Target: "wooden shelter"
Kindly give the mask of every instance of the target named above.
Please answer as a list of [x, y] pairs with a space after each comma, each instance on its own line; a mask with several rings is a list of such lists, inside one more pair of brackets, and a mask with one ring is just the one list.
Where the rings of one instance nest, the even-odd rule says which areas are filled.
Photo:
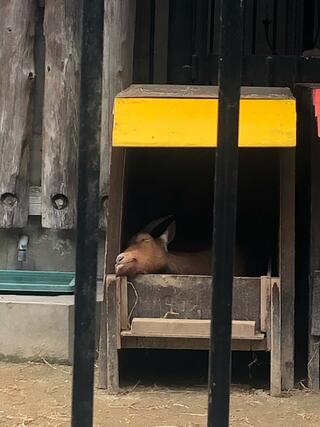
[[[137, 3], [133, 75], [136, 85], [130, 86], [128, 79], [117, 94], [114, 105], [114, 125], [111, 162], [108, 225], [108, 236], [106, 248], [105, 309], [101, 325], [100, 360], [100, 385], [112, 392], [118, 390], [118, 350], [130, 347], [173, 348], [208, 348], [208, 336], [202, 333], [206, 324], [206, 303], [210, 278], [147, 275], [134, 280], [128, 285], [126, 279], [117, 279], [112, 275], [115, 256], [125, 245], [124, 221], [126, 201], [125, 197], [126, 153], [146, 147], [214, 147], [216, 131], [215, 89], [193, 86], [199, 84], [215, 84], [217, 80], [217, 27], [215, 19], [204, 25], [209, 12], [217, 19], [216, 2], [209, 2], [209, 8], [203, 3], [195, 5], [193, 27], [194, 40], [192, 61], [181, 67], [189, 49], [183, 37], [173, 36], [172, 21], [178, 34], [188, 24], [188, 13], [179, 16], [179, 5], [155, 1], [155, 10], [150, 10], [148, 2]], [[295, 248], [295, 184], [296, 104], [289, 93], [278, 88], [282, 102], [275, 95], [274, 106], [269, 109], [271, 115], [259, 107], [271, 105], [266, 100], [260, 104], [257, 99], [242, 99], [240, 118], [240, 146], [279, 147], [279, 218], [278, 275], [234, 279], [234, 321], [243, 321], [247, 339], [240, 340], [235, 322], [233, 348], [271, 350], [271, 389], [273, 394], [279, 394], [282, 389], [290, 389], [294, 386]], [[245, 9], [245, 31], [242, 85], [260, 87], [260, 93], [277, 94], [277, 87], [287, 86], [292, 90], [297, 82], [316, 82], [319, 59], [309, 57], [312, 53], [301, 56], [303, 41], [302, 2], [292, 8], [274, 9], [279, 24], [271, 56], [265, 55], [271, 45], [264, 44], [261, 28], [251, 26], [250, 13], [255, 13], [256, 20], [263, 10]], [[180, 304], [188, 299], [192, 302], [203, 301], [200, 316], [183, 309]], [[168, 314], [163, 304], [167, 297], [170, 301], [169, 308], [177, 305], [180, 319], [163, 321]], [[124, 39], [129, 35], [122, 26], [128, 15], [119, 16], [116, 39]], [[259, 309], [254, 313], [244, 312], [244, 301]], [[129, 48], [121, 61], [133, 58]], [[178, 334], [182, 325], [188, 328], [188, 333]], [[148, 41], [148, 34], [153, 34], [151, 50]], [[154, 300], [147, 297], [152, 293], [158, 296]], [[209, 54], [205, 50], [206, 43], [210, 43]], [[212, 36], [209, 42], [204, 27]], [[260, 124], [254, 129], [250, 128], [251, 123]], [[134, 24], [131, 20], [128, 28], [132, 31]], [[252, 106], [245, 112], [245, 102]], [[303, 126], [298, 115], [298, 128]], [[181, 86], [165, 86], [176, 83]], [[169, 322], [172, 335], [168, 333]], [[302, 140], [299, 133], [299, 145]], [[184, 287], [190, 292], [184, 293]]]
[[[126, 202], [125, 197], [126, 153], [129, 147], [134, 150], [139, 147], [214, 147], [217, 124], [217, 90], [213, 87], [152, 85], [148, 86], [132, 86], [116, 95], [114, 107], [113, 143], [110, 173], [110, 193], [108, 207], [108, 234], [106, 250], [106, 268], [105, 309], [102, 317], [99, 366], [101, 387], [107, 387], [111, 391], [118, 391], [118, 362], [117, 353], [119, 349], [131, 347], [172, 348], [208, 348], [208, 336], [210, 277], [188, 277], [150, 275], [140, 276], [128, 285], [125, 279], [116, 279], [112, 276], [115, 257], [125, 245], [123, 226]], [[294, 173], [296, 134], [295, 100], [289, 90], [268, 88], [245, 88], [242, 93], [240, 132], [240, 146], [278, 147], [280, 158], [280, 189], [279, 276], [236, 278], [234, 286], [235, 297], [234, 308], [234, 348], [245, 350], [257, 349], [271, 351], [272, 393], [279, 394], [282, 388], [289, 388], [293, 384], [294, 294]], [[122, 27], [128, 18], [123, 14], [115, 31], [119, 39], [126, 37], [128, 28], [132, 28], [132, 22], [126, 29]], [[167, 299], [172, 310], [178, 306], [178, 319], [168, 319]], [[183, 304], [199, 307], [196, 314], [182, 308]], [[122, 61], [133, 58], [130, 50]], [[280, 311], [288, 313], [281, 319]], [[167, 328], [170, 323], [171, 333]], [[185, 332], [181, 334], [181, 326]]]
[[[233, 312], [233, 349], [238, 350], [262, 350], [271, 352], [271, 392], [279, 395], [282, 383], [293, 381], [294, 293], [294, 158], [296, 139], [296, 120], [295, 101], [289, 90], [274, 88], [243, 88], [240, 106], [240, 138], [239, 143], [241, 147], [278, 147], [280, 155], [280, 189], [279, 276], [249, 277], [235, 278]], [[102, 320], [102, 332], [105, 325], [108, 342], [106, 346], [107, 373], [103, 373], [106, 361], [101, 357], [100, 371], [111, 391], [118, 390], [118, 373], [117, 350], [125, 348], [176, 348], [195, 349], [208, 348], [209, 333], [211, 277], [197, 276], [143, 275], [133, 280], [117, 279], [112, 276], [114, 261], [123, 241], [123, 231], [122, 227], [124, 211], [116, 208], [125, 203], [124, 196], [124, 181], [119, 180], [119, 174], [114, 182], [111, 171], [111, 184], [109, 221], [114, 224], [112, 231], [114, 238], [107, 240], [107, 257], [106, 318]], [[217, 115], [217, 91], [215, 87], [183, 86], [142, 86], [132, 85], [115, 98], [113, 146], [123, 149], [145, 147], [214, 147], [216, 143]], [[121, 164], [122, 176], [125, 177], [125, 164]], [[285, 310], [286, 316], [281, 320], [281, 310]], [[118, 229], [114, 226], [118, 218]], [[286, 369], [282, 366], [284, 358]]]

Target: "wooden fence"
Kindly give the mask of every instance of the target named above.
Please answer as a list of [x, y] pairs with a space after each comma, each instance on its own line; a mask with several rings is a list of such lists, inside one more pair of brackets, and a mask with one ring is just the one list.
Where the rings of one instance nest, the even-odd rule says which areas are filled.
[[[77, 1], [59, 0], [42, 4], [36, 0], [2, 0], [0, 6], [0, 25], [3, 30], [0, 42], [0, 183], [0, 228], [19, 228], [27, 225], [29, 215], [41, 215], [42, 227], [56, 229], [70, 229], [75, 227], [76, 217], [76, 190], [78, 146], [80, 79], [80, 52], [79, 7]], [[103, 229], [109, 190], [109, 168], [111, 156], [111, 143], [112, 113], [113, 97], [132, 82], [135, 1], [127, 0], [105, 0], [105, 18], [103, 90], [101, 138], [100, 225]], [[41, 95], [43, 101], [41, 187], [30, 186], [30, 152], [32, 148], [32, 125], [34, 117], [35, 80], [44, 74], [43, 91]], [[37, 8], [43, 7], [43, 32], [45, 47], [45, 56], [42, 65], [44, 71], [37, 76], [35, 57]]]

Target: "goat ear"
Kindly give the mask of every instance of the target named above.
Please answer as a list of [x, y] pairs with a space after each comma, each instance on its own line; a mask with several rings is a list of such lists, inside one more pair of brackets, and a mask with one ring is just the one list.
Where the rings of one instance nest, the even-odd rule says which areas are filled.
[[157, 228], [162, 226], [162, 230], [163, 230], [167, 222], [167, 224], [173, 221], [173, 215], [168, 215], [154, 220], [145, 226], [141, 231], [142, 232], [148, 233], [150, 234], [156, 230]]
[[175, 236], [176, 230], [176, 223], [174, 220], [167, 228], [163, 234], [159, 237], [163, 242], [165, 246], [169, 245], [173, 240]]

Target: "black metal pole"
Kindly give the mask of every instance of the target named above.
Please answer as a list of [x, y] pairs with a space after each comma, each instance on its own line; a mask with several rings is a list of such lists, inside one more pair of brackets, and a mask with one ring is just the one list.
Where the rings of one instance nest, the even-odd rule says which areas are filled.
[[221, 0], [220, 31], [219, 76], [219, 103], [218, 144], [216, 157], [215, 178], [214, 226], [213, 239], [213, 277], [211, 339], [209, 357], [209, 391], [208, 414], [208, 426], [225, 427], [229, 426], [229, 411], [231, 364], [232, 293], [234, 268], [234, 253], [236, 230], [237, 191], [238, 165], [238, 138], [239, 104], [241, 80], [242, 50], [242, 16], [243, 0]]
[[102, 62], [104, 5], [104, 0], [81, 0], [81, 9], [81, 67], [79, 151], [78, 174], [77, 229], [76, 266], [74, 358], [73, 371], [72, 410], [72, 427], [91, 427], [93, 420], [93, 400], [95, 340], [96, 282], [98, 231], [99, 199], [100, 139]]

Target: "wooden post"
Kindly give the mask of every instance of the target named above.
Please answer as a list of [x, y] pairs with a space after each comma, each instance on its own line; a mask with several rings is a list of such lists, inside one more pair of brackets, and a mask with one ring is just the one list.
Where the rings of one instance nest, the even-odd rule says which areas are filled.
[[119, 392], [119, 373], [118, 350], [121, 346], [121, 338], [120, 333], [121, 329], [120, 306], [121, 280], [109, 275], [105, 281], [104, 286], [104, 293], [101, 317], [101, 322], [99, 358], [98, 383], [98, 388], [107, 388], [108, 393], [115, 394]]
[[261, 332], [266, 332], [268, 336], [268, 333], [269, 312], [270, 310], [270, 297], [271, 277], [269, 276], [262, 276], [261, 279], [261, 285], [260, 306], [260, 328]]
[[[105, 0], [104, 48], [104, 53], [102, 97], [101, 151], [100, 185], [101, 205], [100, 227], [106, 227], [106, 210], [110, 196], [110, 167], [112, 155], [113, 102], [116, 95], [132, 83], [135, 21], [136, 0]], [[121, 153], [118, 157], [122, 158]], [[113, 157], [117, 157], [116, 153]]]
[[281, 318], [281, 348], [282, 362], [281, 366], [282, 376], [282, 389], [291, 389], [294, 385], [294, 315], [295, 293], [295, 149], [281, 149], [280, 154], [280, 252], [279, 250], [280, 262], [281, 300], [281, 313], [283, 314]]
[[128, 317], [128, 289], [127, 278], [125, 277], [121, 277], [120, 279], [119, 277], [120, 283], [120, 329], [123, 330], [127, 330], [129, 327], [129, 323], [130, 319]]
[[46, 53], [45, 64], [45, 78], [43, 120], [43, 160], [42, 183], [42, 226], [48, 228], [68, 229], [74, 227], [76, 211], [76, 178], [77, 174], [79, 111], [80, 82], [79, 75], [80, 53], [79, 6], [77, 1], [57, 0], [53, 2], [46, 2], [44, 20], [44, 32]]
[[28, 220], [29, 201], [28, 176], [29, 154], [29, 143], [32, 119], [31, 121], [32, 92], [35, 76], [34, 47], [36, 0], [30, 0], [22, 1], [18, 0], [2, 0], [0, 6], [0, 26], [1, 30], [0, 47], [0, 140], [0, 227], [6, 228], [13, 227], [24, 227]]
[[109, 274], [114, 272], [114, 266], [116, 257], [121, 249], [122, 239], [123, 211], [123, 202], [125, 179], [125, 149], [119, 148], [114, 148], [112, 151], [112, 156], [110, 190], [107, 218], [107, 228], [106, 249], [105, 254], [106, 272]]
[[297, 229], [297, 258], [299, 262], [297, 266], [297, 277], [299, 281], [297, 287], [299, 306], [300, 334], [298, 338], [301, 343], [305, 343], [305, 334], [308, 333], [308, 360], [306, 364], [308, 376], [308, 387], [315, 391], [319, 391], [319, 335], [319, 312], [319, 297], [314, 292], [317, 287], [317, 272], [320, 268], [320, 225], [319, 221], [320, 209], [320, 199], [319, 195], [320, 175], [319, 165], [320, 157], [320, 146], [317, 134], [315, 112], [313, 104], [313, 89], [316, 85], [300, 84], [295, 87], [295, 96], [297, 100], [297, 112], [298, 116], [297, 129], [297, 155], [299, 159], [297, 173], [297, 217], [299, 221]]
[[108, 284], [107, 281], [107, 277], [105, 274], [103, 284], [103, 298], [100, 317], [100, 329], [99, 342], [98, 365], [98, 379], [97, 377], [98, 382], [97, 387], [100, 388], [107, 388], [107, 333], [106, 320], [107, 318], [106, 313], [107, 307], [106, 309], [107, 299], [107, 288]]
[[[320, 142], [317, 136], [315, 119], [312, 111], [310, 123], [311, 141], [311, 206], [310, 229], [310, 266], [309, 289], [309, 346], [308, 369], [308, 384], [311, 389], [317, 391], [319, 390], [319, 365], [320, 359], [319, 355], [320, 341], [320, 283], [319, 276], [316, 272], [320, 270], [320, 196], [319, 192], [320, 180], [320, 169], [319, 165], [320, 159]], [[308, 102], [312, 103], [312, 97], [310, 97]], [[309, 90], [311, 95], [313, 90]]]
[[120, 282], [116, 279], [107, 283], [106, 298], [106, 324], [107, 334], [106, 371], [107, 390], [109, 394], [115, 394], [119, 392], [119, 371], [118, 352], [120, 336], [119, 300], [120, 289], [119, 286]]
[[282, 328], [281, 323], [281, 289], [279, 281], [272, 279], [271, 286], [271, 305], [270, 309], [271, 313], [271, 337], [270, 378], [270, 391], [271, 395], [276, 397], [281, 395], [282, 386], [281, 381], [281, 341], [282, 341], [281, 337], [282, 333], [281, 328]]
[[308, 349], [308, 386], [311, 390], [315, 391], [319, 391], [319, 365], [320, 359], [319, 354], [320, 342], [320, 338], [316, 336], [313, 336], [310, 332], [309, 336]]
[[[107, 207], [107, 216], [105, 209], [101, 209], [100, 226], [105, 226], [107, 230], [105, 257], [105, 275], [113, 272], [115, 257], [120, 248], [121, 238], [125, 155], [125, 149], [112, 149], [113, 100], [115, 96], [132, 82], [135, 17], [136, 4], [135, 0], [105, 0], [104, 60], [103, 83], [102, 110], [101, 151], [100, 193], [105, 207]], [[106, 319], [102, 319], [100, 330], [101, 335], [99, 357], [99, 388], [106, 388], [110, 391], [117, 389], [118, 385], [115, 374], [109, 374], [119, 368], [115, 361], [112, 366], [109, 365], [108, 356], [115, 360], [117, 351], [116, 342], [108, 335], [112, 327], [107, 325], [113, 314], [112, 307]], [[109, 293], [106, 292], [106, 304], [109, 305]], [[107, 350], [101, 348], [106, 342]], [[103, 358], [104, 353], [107, 359]]]

